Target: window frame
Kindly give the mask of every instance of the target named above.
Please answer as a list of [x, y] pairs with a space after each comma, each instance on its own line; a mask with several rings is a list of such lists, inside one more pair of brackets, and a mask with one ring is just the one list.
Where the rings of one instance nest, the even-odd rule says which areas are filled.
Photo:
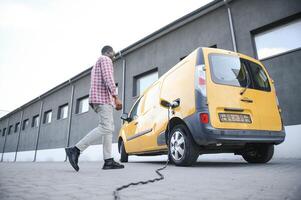
[[[75, 114], [80, 114], [89, 112], [90, 108], [89, 104], [89, 95], [84, 95], [86, 96], [83, 96], [79, 98], [77, 98], [76, 103], [76, 107]], [[87, 99], [88, 101], [88, 110], [83, 112], [79, 112], [80, 110], [80, 102], [84, 100], [85, 99]]]
[[14, 133], [17, 133], [19, 131], [20, 127], [20, 122], [18, 122], [15, 124]]
[[2, 137], [5, 137], [7, 129], [6, 126], [4, 129], [3, 127], [2, 133]]
[[[67, 103], [64, 104], [59, 106], [58, 109], [57, 116], [57, 120], [61, 120], [66, 119], [69, 117], [69, 104]], [[62, 109], [65, 107], [67, 107], [67, 116], [64, 118], [62, 114]]]
[[8, 135], [10, 135], [12, 131], [13, 125], [10, 125], [8, 129]]
[[[43, 124], [50, 124], [52, 121], [52, 109], [45, 111], [43, 117]], [[47, 117], [49, 114], [51, 115], [50, 118], [48, 118], [49, 119], [51, 120], [49, 122], [46, 121], [47, 119]]]
[[[40, 117], [38, 113], [37, 115], [33, 116], [32, 119], [31, 127], [34, 128], [35, 128], [39, 127]], [[37, 119], [37, 124], [35, 127], [35, 122], [36, 120], [34, 119]]]
[[[244, 88], [243, 86], [234, 85], [225, 83], [218, 82], [215, 80], [215, 76], [213, 71], [212, 60], [212, 55], [220, 55], [230, 57], [237, 57], [240, 61], [244, 63], [246, 67], [246, 71], [247, 79], [249, 78], [251, 82], [251, 83], [247, 89], [252, 89], [263, 92], [271, 92], [271, 79], [268, 74], [266, 70], [259, 64], [246, 59], [240, 57], [235, 55], [231, 55], [216, 53], [210, 53], [208, 56], [209, 61], [210, 73], [210, 77], [213, 83], [220, 85], [224, 85], [233, 87]], [[250, 70], [251, 67], [249, 63], [253, 63], [259, 66], [265, 74], [266, 75], [269, 86], [269, 90], [265, 90], [257, 89], [254, 87], [254, 78], [252, 73]], [[252, 76], [250, 75], [252, 74]]]
[[259, 28], [251, 31], [250, 33], [251, 33], [252, 42], [253, 52], [256, 58], [257, 59], [262, 61], [290, 53], [296, 51], [301, 50], [301, 47], [294, 48], [280, 53], [273, 54], [263, 58], [259, 58], [259, 56], [255, 38], [256, 36], [257, 35], [272, 31], [281, 27], [288, 25], [297, 21], [301, 20], [301, 19], [300, 15], [296, 14], [283, 19], [282, 19], [272, 23]]
[[[139, 105], [140, 107], [141, 105], [139, 104], [143, 102], [141, 101], [144, 96], [141, 96], [134, 104], [131, 109], [128, 115], [130, 120], [129, 123], [134, 120], [138, 117], [140, 116], [138, 115], [137, 114]], [[137, 115], [132, 116], [133, 110], [135, 109], [137, 110], [135, 110], [136, 114]]]
[[[29, 123], [29, 118], [25, 119], [24, 119], [22, 123], [22, 128], [21, 128], [23, 131], [26, 130], [27, 127], [28, 127]], [[25, 122], [27, 122], [27, 125], [26, 124]]]
[[159, 72], [157, 67], [142, 73], [134, 76], [133, 79], [133, 93], [132, 95], [134, 98], [141, 95], [140, 92], [140, 88], [138, 92], [138, 83], [139, 79], [140, 79], [146, 76], [150, 75], [154, 73], [157, 73], [157, 80], [156, 80], [146, 88], [144, 89], [146, 89], [156, 81], [159, 79]]

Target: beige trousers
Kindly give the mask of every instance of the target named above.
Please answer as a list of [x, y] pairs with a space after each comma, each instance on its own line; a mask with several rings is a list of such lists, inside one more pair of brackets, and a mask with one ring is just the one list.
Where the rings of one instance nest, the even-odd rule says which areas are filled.
[[101, 140], [102, 137], [103, 141], [103, 158], [106, 159], [112, 158], [111, 151], [112, 153], [112, 135], [114, 130], [113, 113], [113, 106], [109, 104], [106, 104], [102, 105], [97, 105], [93, 108], [97, 114], [99, 118], [99, 123], [97, 127], [92, 130], [75, 145], [82, 153], [89, 145], [97, 143], [96, 142]]

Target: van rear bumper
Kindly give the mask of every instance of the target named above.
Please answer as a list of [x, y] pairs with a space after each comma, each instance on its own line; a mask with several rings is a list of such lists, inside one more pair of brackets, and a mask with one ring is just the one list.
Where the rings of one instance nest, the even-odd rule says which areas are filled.
[[184, 120], [190, 131], [195, 141], [199, 145], [207, 145], [221, 143], [237, 144], [252, 143], [268, 143], [279, 144], [283, 142], [285, 138], [285, 130], [279, 131], [273, 131], [251, 130], [241, 130], [219, 129], [213, 128], [210, 123], [208, 124], [202, 124], [199, 120], [199, 113], [196, 113], [184, 119]]

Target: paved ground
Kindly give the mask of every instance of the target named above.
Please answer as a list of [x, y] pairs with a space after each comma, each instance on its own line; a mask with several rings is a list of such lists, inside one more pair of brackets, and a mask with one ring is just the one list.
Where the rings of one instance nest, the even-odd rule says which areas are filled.
[[[273, 200], [280, 199], [301, 199], [301, 159], [283, 159], [273, 160], [269, 163], [265, 165], [250, 165], [239, 159], [200, 159], [194, 167], [176, 167], [171, 165], [162, 173], [167, 177], [163, 181], [146, 185], [129, 188], [120, 192], [121, 199], [134, 200], [146, 199], [153, 200], [169, 199], [174, 200], [199, 199], [269, 199]], [[101, 170], [102, 162], [90, 162], [80, 163], [80, 171], [77, 173], [70, 168], [69, 163], [58, 162], [54, 163], [0, 163], [0, 200], [37, 199], [77, 199], [100, 200], [113, 199], [112, 192], [117, 186], [133, 181], [138, 181], [152, 178], [156, 176], [153, 170], [164, 165], [162, 161], [155, 161], [147, 162], [137, 161], [126, 164], [126, 168], [122, 170], [106, 171]]]

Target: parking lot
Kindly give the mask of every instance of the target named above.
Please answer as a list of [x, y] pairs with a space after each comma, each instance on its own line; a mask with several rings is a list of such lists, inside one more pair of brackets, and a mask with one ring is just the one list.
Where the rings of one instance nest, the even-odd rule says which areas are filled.
[[[120, 192], [121, 199], [126, 199], [130, 200], [137, 199], [206, 199], [294, 199], [296, 200], [301, 198], [301, 159], [274, 159], [269, 163], [264, 165], [248, 164], [239, 157], [232, 156], [224, 159], [220, 156], [200, 156], [196, 165], [192, 167], [177, 167], [170, 165], [162, 172], [166, 178], [162, 181], [141, 186], [131, 187]], [[126, 184], [130, 182], [144, 180], [157, 177], [154, 170], [164, 165], [164, 158], [150, 159], [147, 158], [143, 159], [137, 159], [125, 164], [125, 169], [107, 171], [101, 170], [103, 162], [80, 162], [80, 170], [77, 174], [66, 162], [40, 162], [36, 163], [28, 162], [6, 163], [0, 163], [0, 199], [10, 200], [27, 199], [79, 199], [100, 200], [113, 199], [112, 193], [116, 187]]]

